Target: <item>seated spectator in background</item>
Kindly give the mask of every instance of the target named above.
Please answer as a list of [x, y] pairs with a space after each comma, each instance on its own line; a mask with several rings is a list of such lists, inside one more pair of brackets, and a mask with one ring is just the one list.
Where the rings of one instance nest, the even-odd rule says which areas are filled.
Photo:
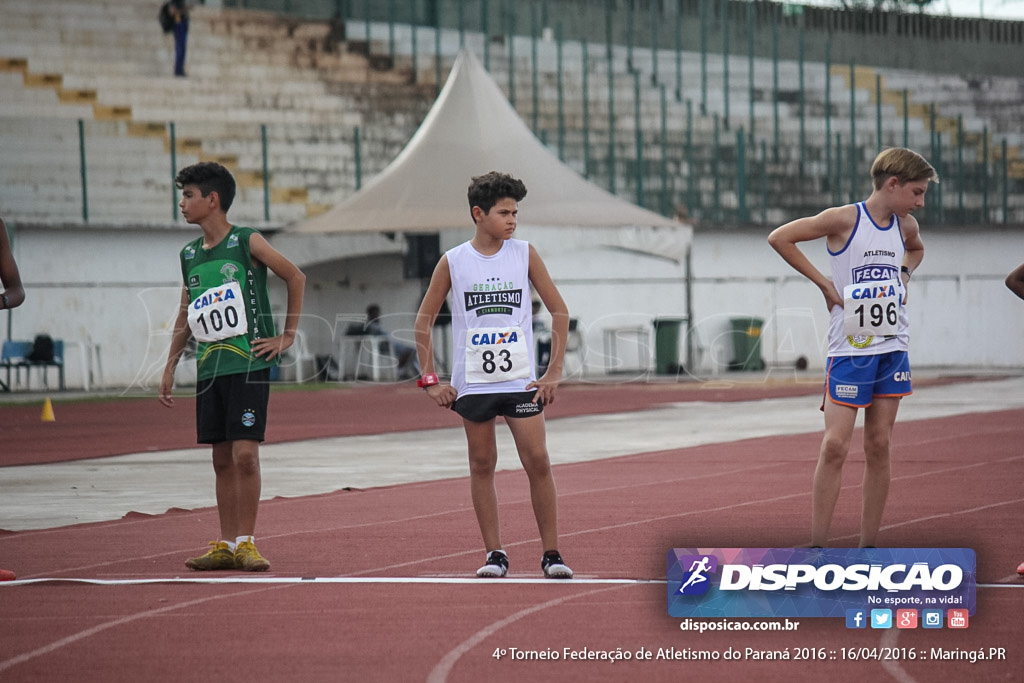
[[395, 357], [398, 364], [398, 379], [402, 380], [419, 377], [420, 371], [415, 346], [402, 340], [385, 330], [380, 320], [381, 316], [380, 306], [376, 304], [370, 304], [366, 311], [366, 322], [361, 326], [352, 324], [345, 333], [349, 335], [371, 335], [384, 337], [388, 338], [388, 350]]

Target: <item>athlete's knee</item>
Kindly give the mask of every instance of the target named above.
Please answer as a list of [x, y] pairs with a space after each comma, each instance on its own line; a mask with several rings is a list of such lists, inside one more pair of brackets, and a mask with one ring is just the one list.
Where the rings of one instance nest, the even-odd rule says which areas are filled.
[[233, 454], [233, 464], [237, 471], [244, 475], [258, 474], [260, 470], [259, 453], [259, 449], [258, 442], [241, 441], [235, 443]]
[[863, 444], [865, 453], [865, 457], [869, 460], [888, 460], [891, 448], [892, 429], [888, 426], [881, 427], [867, 427], [864, 431]]
[[841, 467], [844, 463], [849, 450], [849, 440], [847, 439], [826, 433], [821, 446], [819, 461], [822, 464], [833, 467]]
[[496, 468], [497, 457], [496, 453], [471, 453], [469, 457], [469, 467], [471, 476], [493, 476]]
[[869, 440], [865, 437], [864, 451], [866, 464], [869, 466], [888, 466], [891, 458], [891, 450], [889, 441], [885, 439]]
[[551, 477], [551, 468], [549, 456], [546, 450], [527, 453], [520, 453], [520, 458], [529, 479]]

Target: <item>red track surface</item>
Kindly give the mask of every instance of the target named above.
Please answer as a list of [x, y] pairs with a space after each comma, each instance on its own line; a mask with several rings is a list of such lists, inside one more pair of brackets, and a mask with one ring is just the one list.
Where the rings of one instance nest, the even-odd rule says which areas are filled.
[[[977, 612], [966, 631], [851, 631], [836, 619], [802, 620], [797, 632], [684, 632], [666, 613], [665, 584], [589, 584], [578, 582], [459, 584], [398, 582], [385, 583], [197, 584], [170, 583], [102, 586], [55, 582], [0, 587], [0, 681], [270, 680], [329, 681], [519, 681], [553, 677], [568, 681], [901, 680], [1021, 680], [1023, 587], [979, 588]], [[810, 476], [821, 435], [809, 434], [696, 447], [557, 467], [563, 553], [581, 578], [664, 579], [666, 551], [673, 547], [790, 547], [807, 543]], [[881, 540], [889, 547], [973, 547], [978, 554], [978, 583], [1018, 584], [1013, 571], [1022, 558], [1017, 528], [1024, 511], [1024, 409], [897, 424], [894, 477]], [[259, 527], [260, 548], [273, 563], [272, 577], [469, 577], [483, 558], [465, 478], [263, 502]], [[0, 534], [0, 564], [27, 580], [34, 577], [124, 579], [188, 577], [182, 563], [216, 527], [216, 511], [207, 508], [50, 530]], [[457, 424], [454, 416], [426, 404], [416, 390], [385, 388], [347, 392], [359, 400], [345, 402], [333, 392], [277, 393], [272, 400], [278, 422], [292, 396], [313, 412], [273, 438], [286, 441], [292, 426], [307, 439], [324, 420], [372, 429], [371, 415], [402, 416], [402, 428]], [[523, 472], [504, 472], [497, 476], [505, 545], [512, 557], [512, 577], [539, 577], [540, 549]], [[549, 415], [642, 407], [690, 392], [699, 400], [712, 400], [693, 389], [621, 386], [568, 389]], [[491, 654], [512, 648], [527, 651], [675, 649], [742, 653], [739, 661], [523, 661]], [[931, 653], [931, 648], [1006, 648], [1008, 661], [843, 661], [841, 648], [884, 645]], [[855, 541], [862, 457], [856, 444], [849, 459], [833, 532], [836, 546]], [[177, 411], [188, 416], [181, 427], [191, 439], [191, 414], [183, 401], [174, 411], [153, 412], [152, 425], [120, 403], [98, 403], [139, 431], [160, 432], [155, 425]], [[825, 661], [763, 661], [744, 656], [746, 648], [798, 653], [794, 648], [826, 648]], [[52, 427], [71, 421], [82, 404], [60, 404]], [[69, 430], [62, 451], [82, 452], [83, 430]], [[120, 430], [108, 427], [94, 439], [105, 442]], [[5, 419], [20, 408], [0, 408]], [[137, 443], [163, 444], [146, 436]]]
[[[166, 409], [154, 397], [63, 402], [58, 399], [53, 402], [55, 422], [41, 422], [42, 402], [17, 405], [0, 405], [4, 437], [0, 447], [0, 466], [54, 462], [122, 454], [190, 448], [195, 446], [195, 400], [180, 391], [174, 408]], [[274, 391], [271, 397], [267, 444], [326, 437], [405, 431], [462, 425], [456, 413], [431, 406], [415, 386], [407, 383], [398, 385], [363, 385], [307, 391]], [[811, 379], [800, 383], [738, 382], [727, 380], [711, 384], [571, 384], [561, 388], [557, 402], [546, 410], [549, 418], [645, 409], [657, 404], [688, 401], [741, 401], [821, 393], [821, 382]], [[959, 381], [948, 378], [914, 380], [918, 387]]]

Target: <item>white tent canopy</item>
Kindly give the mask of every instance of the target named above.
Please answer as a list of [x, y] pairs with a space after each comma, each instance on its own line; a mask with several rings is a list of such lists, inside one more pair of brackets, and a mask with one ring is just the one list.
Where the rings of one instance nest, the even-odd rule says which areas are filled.
[[[334, 321], [338, 309], [356, 310], [350, 298], [374, 299], [396, 313], [412, 311], [422, 295], [419, 282], [394, 279], [383, 259], [402, 255], [407, 241], [393, 237], [409, 233], [439, 233], [443, 249], [471, 236], [473, 225], [466, 197], [470, 178], [495, 170], [523, 179], [529, 193], [520, 204], [518, 237], [536, 244], [581, 330], [584, 351], [578, 356], [578, 370], [595, 371], [622, 367], [627, 361], [584, 350], [601, 348], [616, 330], [649, 330], [651, 321], [660, 316], [689, 316], [688, 253], [692, 238], [691, 227], [630, 203], [587, 181], [555, 156], [530, 131], [488, 73], [470, 52], [460, 53], [443, 90], [412, 139], [394, 161], [360, 191], [318, 217], [293, 225], [274, 236], [274, 243], [320, 279], [316, 304], [310, 301], [311, 312], [318, 318]], [[341, 259], [349, 261], [372, 259], [379, 278], [354, 277], [352, 289], [331, 265]], [[650, 334], [636, 339], [632, 353], [641, 367], [647, 365], [651, 347]], [[314, 334], [314, 345], [323, 347], [332, 342], [326, 336], [318, 341]], [[629, 356], [621, 347], [615, 356]]]
[[472, 227], [465, 193], [471, 177], [496, 169], [523, 179], [529, 192], [520, 209], [520, 225], [545, 227], [620, 228], [616, 238], [623, 248], [653, 253], [681, 262], [691, 236], [690, 228], [624, 200], [585, 180], [556, 157], [533, 135], [488, 73], [469, 51], [461, 52], [441, 93], [413, 138], [395, 160], [361, 191], [319, 216], [291, 227], [289, 233], [433, 232]]

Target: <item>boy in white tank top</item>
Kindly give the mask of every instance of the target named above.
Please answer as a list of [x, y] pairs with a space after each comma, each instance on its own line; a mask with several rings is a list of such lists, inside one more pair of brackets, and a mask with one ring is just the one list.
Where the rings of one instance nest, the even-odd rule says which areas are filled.
[[[922, 207], [929, 182], [940, 182], [934, 169], [922, 156], [908, 149], [894, 148], [881, 151], [872, 164], [873, 191], [865, 202], [827, 209], [816, 216], [797, 219], [774, 230], [767, 240], [786, 262], [820, 288], [831, 316], [830, 324], [826, 399], [823, 403], [825, 430], [813, 482], [811, 546], [824, 548], [841, 486], [842, 467], [847, 456], [859, 407], [865, 409], [864, 434], [865, 469], [859, 546], [874, 547], [889, 489], [891, 436], [901, 398], [911, 393], [906, 306], [908, 281], [923, 259], [924, 249], [918, 224], [911, 212]], [[802, 252], [796, 244], [825, 237], [833, 276], [822, 274]]]
[[[559, 555], [558, 544], [556, 491], [547, 451], [543, 407], [553, 402], [561, 373], [569, 320], [567, 307], [535, 249], [525, 241], [511, 239], [517, 224], [518, 203], [527, 195], [524, 183], [506, 174], [494, 172], [473, 178], [467, 194], [476, 236], [444, 254], [435, 269], [417, 315], [415, 333], [422, 375], [418, 383], [439, 406], [452, 409], [462, 415], [468, 443], [472, 500], [485, 545], [486, 561], [476, 574], [481, 577], [504, 577], [510, 564], [501, 542], [494, 480], [497, 457], [495, 418], [502, 414], [514, 438], [520, 458], [529, 479], [532, 501], [543, 549], [541, 565], [545, 577], [567, 579], [574, 574]], [[441, 384], [435, 374], [431, 330], [443, 302], [450, 291], [454, 353], [451, 384]], [[552, 316], [550, 361], [546, 373], [537, 380], [533, 364], [531, 284]]]

